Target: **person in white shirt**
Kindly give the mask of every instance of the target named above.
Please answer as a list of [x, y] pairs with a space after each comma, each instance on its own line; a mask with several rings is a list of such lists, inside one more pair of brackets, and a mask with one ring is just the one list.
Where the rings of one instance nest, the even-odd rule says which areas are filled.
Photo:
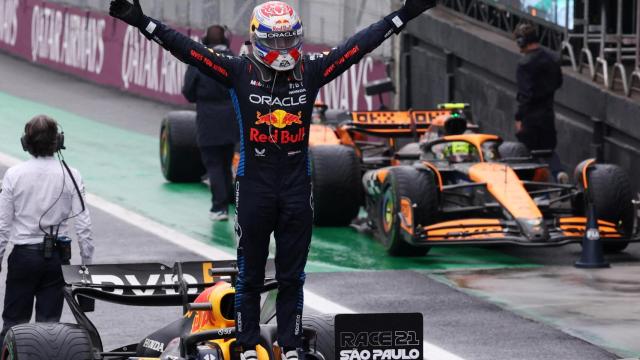
[[[36, 322], [58, 322], [62, 313], [64, 281], [60, 265], [69, 263], [70, 253], [67, 221], [74, 220], [83, 265], [91, 263], [94, 250], [89, 212], [84, 203], [84, 187], [79, 171], [66, 166], [59, 152], [64, 148], [64, 133], [59, 133], [56, 121], [45, 115], [35, 117], [25, 125], [25, 132], [21, 140], [24, 147], [34, 158], [10, 168], [5, 173], [0, 194], [0, 265], [9, 241], [14, 245], [8, 260], [2, 331], [0, 335], [0, 342], [4, 340], [5, 333], [13, 326], [30, 322], [35, 301]], [[58, 152], [59, 159], [53, 157]]]

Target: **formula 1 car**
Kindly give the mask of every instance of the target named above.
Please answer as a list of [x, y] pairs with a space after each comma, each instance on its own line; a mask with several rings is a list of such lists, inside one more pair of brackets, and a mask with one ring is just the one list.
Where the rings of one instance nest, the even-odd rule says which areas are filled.
[[[469, 107], [465, 104], [444, 104], [433, 110], [348, 112], [328, 109], [320, 104], [314, 113], [309, 138], [315, 208], [314, 215], [314, 224], [321, 226], [346, 226], [357, 216], [363, 202], [362, 175], [368, 170], [388, 166], [395, 162], [394, 154], [402, 147], [403, 140], [416, 141], [427, 134], [438, 134], [444, 127], [447, 119], [453, 115], [468, 113]], [[170, 112], [163, 120], [160, 135], [160, 158], [163, 175], [169, 182], [200, 182], [205, 172], [196, 143], [195, 126], [195, 112], [189, 111]], [[477, 127], [471, 123], [468, 127]]]
[[634, 200], [628, 175], [620, 167], [610, 164], [600, 164], [592, 160], [583, 161], [575, 170], [575, 184], [560, 184], [553, 181], [547, 165], [535, 159], [551, 155], [548, 151], [530, 152], [521, 144], [505, 142], [498, 136], [482, 134], [460, 134], [412, 145], [395, 155], [403, 164], [381, 168], [367, 172], [362, 180], [366, 189], [367, 220], [389, 254], [399, 256], [420, 256], [426, 254], [432, 246], [447, 245], [468, 245], [513, 244], [525, 246], [555, 246], [582, 241], [587, 228], [585, 190], [589, 189], [595, 206], [600, 234], [605, 251], [623, 251], [630, 242], [639, 241], [637, 204]]
[[[103, 359], [124, 360], [238, 360], [234, 338], [234, 289], [232, 285], [237, 274], [236, 261], [215, 261], [211, 262], [198, 262], [176, 263], [173, 268], [162, 264], [136, 264], [73, 266], [62, 266], [66, 285], [64, 295], [77, 324], [29, 324], [14, 326], [6, 335], [1, 355], [1, 360], [99, 360]], [[86, 313], [94, 310], [95, 299], [123, 305], [140, 306], [183, 306], [184, 316], [143, 338], [111, 351], [104, 351], [100, 334]], [[332, 316], [305, 316], [303, 320], [304, 356], [314, 360], [334, 360], [334, 329]], [[276, 327], [274, 323], [277, 282], [272, 279], [266, 279], [263, 290], [261, 317], [261, 343], [258, 347], [258, 360], [280, 359], [278, 346], [274, 346]]]

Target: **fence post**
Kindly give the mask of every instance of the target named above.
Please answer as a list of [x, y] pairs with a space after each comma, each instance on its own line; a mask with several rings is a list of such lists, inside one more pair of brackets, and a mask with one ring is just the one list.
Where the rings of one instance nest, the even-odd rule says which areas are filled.
[[636, 24], [636, 52], [635, 69], [639, 69], [640, 67], [640, 4], [639, 5], [636, 1], [636, 20], [635, 18]]

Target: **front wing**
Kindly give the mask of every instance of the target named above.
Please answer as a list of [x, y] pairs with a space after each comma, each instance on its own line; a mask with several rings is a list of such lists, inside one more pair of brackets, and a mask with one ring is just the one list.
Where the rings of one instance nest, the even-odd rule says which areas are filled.
[[[516, 221], [487, 218], [474, 218], [446, 221], [423, 227], [413, 222], [413, 209], [408, 198], [401, 199], [400, 226], [402, 235], [405, 241], [417, 246], [464, 245], [474, 245], [511, 244], [536, 247], [551, 246], [560, 246], [568, 244], [581, 242], [587, 233], [587, 217], [559, 217], [545, 220], [545, 224], [548, 231], [546, 238], [531, 240], [524, 235]], [[598, 223], [600, 239], [604, 242], [640, 242], [640, 234], [636, 231], [631, 237], [625, 236], [618, 230], [616, 224], [599, 219]]]

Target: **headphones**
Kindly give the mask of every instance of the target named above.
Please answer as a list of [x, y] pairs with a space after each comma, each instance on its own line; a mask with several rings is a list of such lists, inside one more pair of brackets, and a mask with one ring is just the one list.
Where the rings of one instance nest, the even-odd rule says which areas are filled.
[[[23, 135], [20, 139], [22, 147], [24, 151], [28, 152], [32, 149], [32, 145], [29, 139], [31, 134], [29, 133], [30, 127], [28, 127]], [[64, 145], [64, 131], [56, 133], [56, 145], [55, 152], [58, 152], [62, 150], [66, 149]], [[56, 123], [56, 126], [60, 126], [60, 125]]]
[[228, 47], [230, 47], [230, 43], [231, 35], [232, 35], [229, 28], [225, 25], [213, 25], [205, 30], [205, 32], [203, 35], [202, 39], [202, 43], [207, 46], [211, 45], [207, 35], [208, 33], [208, 29], [214, 27], [221, 29], [224, 32], [223, 37], [222, 44]]

